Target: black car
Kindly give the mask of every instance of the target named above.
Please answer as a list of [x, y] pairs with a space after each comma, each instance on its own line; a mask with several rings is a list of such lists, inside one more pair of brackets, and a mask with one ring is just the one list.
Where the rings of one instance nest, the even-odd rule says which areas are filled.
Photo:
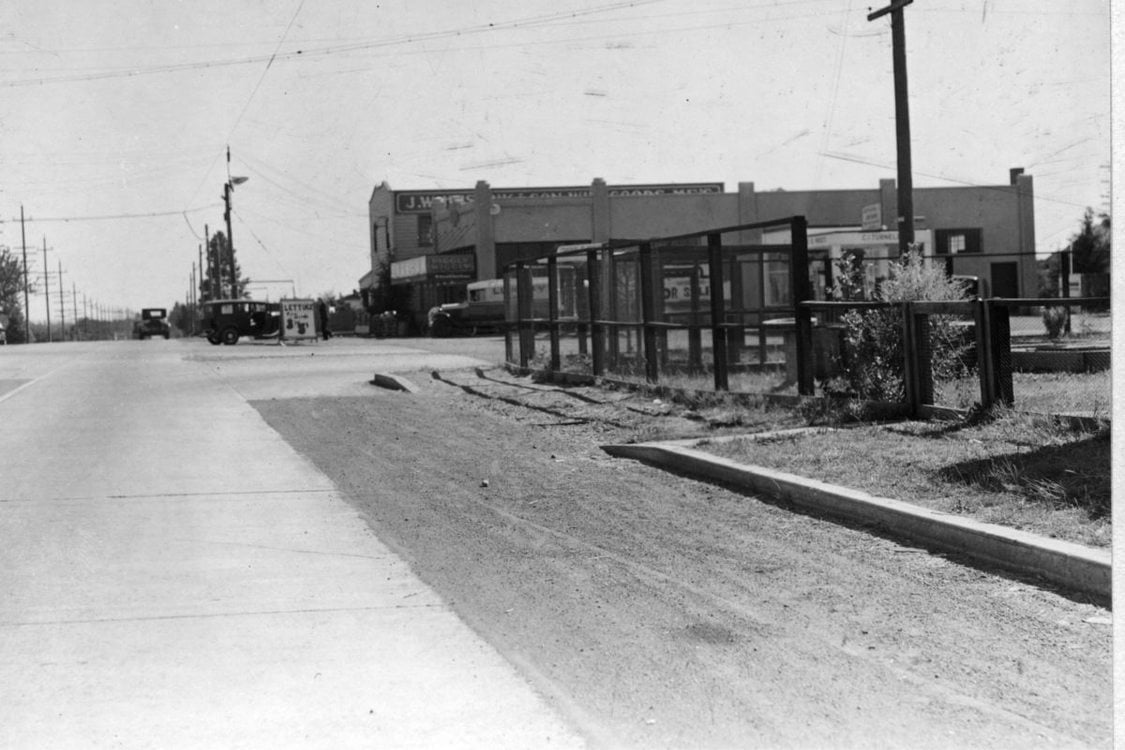
[[257, 339], [276, 337], [281, 329], [281, 303], [270, 303], [242, 299], [244, 300], [217, 300], [204, 303], [202, 326], [204, 335], [211, 344], [235, 345], [241, 336]]
[[141, 310], [141, 319], [134, 322], [134, 336], [138, 339], [143, 340], [153, 336], [160, 336], [167, 340], [170, 336], [171, 329], [167, 317], [167, 310], [163, 308], [146, 308]]

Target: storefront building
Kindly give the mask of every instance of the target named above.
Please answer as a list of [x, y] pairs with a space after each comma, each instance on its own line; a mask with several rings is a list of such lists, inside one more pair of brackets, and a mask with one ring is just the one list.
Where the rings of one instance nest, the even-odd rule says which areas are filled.
[[[753, 182], [738, 183], [737, 192], [726, 192], [722, 182], [631, 185], [609, 185], [599, 177], [588, 186], [493, 188], [483, 180], [469, 190], [392, 190], [385, 182], [376, 187], [369, 202], [370, 271], [359, 280], [362, 289], [372, 291], [383, 285], [410, 287], [410, 314], [421, 321], [428, 306], [462, 299], [466, 281], [497, 278], [509, 262], [544, 257], [560, 245], [668, 236], [802, 215], [809, 221], [810, 240], [831, 247], [870, 247], [884, 250], [897, 244], [897, 193], [894, 179], [883, 179], [872, 189], [813, 191], [757, 191]], [[943, 260], [949, 274], [978, 277], [992, 296], [1037, 297], [1032, 176], [1012, 168], [1007, 185], [914, 188], [916, 240], [929, 244], [924, 253]], [[751, 236], [746, 241], [770, 243], [778, 238]]]

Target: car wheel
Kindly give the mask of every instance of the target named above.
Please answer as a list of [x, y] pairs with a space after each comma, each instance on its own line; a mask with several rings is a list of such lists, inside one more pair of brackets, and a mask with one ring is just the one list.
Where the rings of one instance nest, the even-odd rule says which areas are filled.
[[237, 329], [233, 328], [227, 328], [222, 331], [220, 338], [223, 345], [233, 345], [237, 343], [239, 336]]
[[431, 337], [441, 338], [448, 337], [453, 333], [453, 326], [447, 318], [439, 317], [434, 320], [430, 330]]
[[219, 345], [221, 342], [217, 334], [214, 331], [206, 333], [206, 337], [208, 342], [213, 345]]

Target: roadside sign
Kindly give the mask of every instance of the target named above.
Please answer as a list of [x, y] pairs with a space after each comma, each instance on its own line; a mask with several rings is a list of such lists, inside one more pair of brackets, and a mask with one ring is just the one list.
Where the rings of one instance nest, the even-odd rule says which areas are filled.
[[316, 322], [316, 301], [309, 299], [282, 299], [280, 303], [282, 316], [280, 339], [287, 340], [318, 339], [318, 332]]

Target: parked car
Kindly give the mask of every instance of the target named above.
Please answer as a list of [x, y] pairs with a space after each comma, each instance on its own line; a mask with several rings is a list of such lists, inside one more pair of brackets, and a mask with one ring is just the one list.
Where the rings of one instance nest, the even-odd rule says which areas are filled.
[[241, 337], [260, 339], [278, 336], [281, 329], [281, 304], [248, 300], [216, 300], [203, 303], [202, 333], [211, 344], [235, 345]]
[[163, 308], [144, 308], [141, 312], [141, 318], [134, 323], [134, 336], [138, 339], [143, 340], [153, 336], [160, 336], [167, 340], [170, 336], [171, 328], [167, 318], [167, 310]]

